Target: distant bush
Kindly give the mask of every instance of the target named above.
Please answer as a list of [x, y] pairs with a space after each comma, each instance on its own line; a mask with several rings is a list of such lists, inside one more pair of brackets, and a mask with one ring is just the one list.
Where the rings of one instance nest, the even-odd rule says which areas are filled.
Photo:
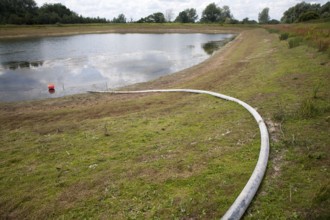
[[274, 29], [267, 29], [267, 31], [271, 34], [276, 33], [276, 34], [280, 32], [280, 30]]
[[288, 44], [290, 49], [293, 48], [297, 47], [302, 43], [303, 39], [302, 37], [291, 37], [293, 38], [289, 38]]
[[282, 42], [282, 40], [287, 40], [289, 37], [289, 33], [281, 33], [279, 37], [279, 38]]
[[301, 22], [307, 21], [317, 19], [321, 18], [320, 17], [320, 16], [317, 12], [313, 11], [308, 11], [304, 13], [299, 16], [298, 21]]
[[268, 21], [268, 24], [280, 24], [280, 21], [279, 21], [275, 19], [272, 19]]

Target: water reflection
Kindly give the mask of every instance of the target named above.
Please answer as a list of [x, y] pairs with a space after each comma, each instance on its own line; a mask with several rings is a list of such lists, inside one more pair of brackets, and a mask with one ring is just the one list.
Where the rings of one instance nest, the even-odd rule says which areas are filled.
[[19, 68], [29, 68], [38, 67], [43, 65], [43, 61], [8, 61], [10, 62], [5, 62], [1, 64], [2, 67], [6, 69], [10, 69], [15, 70]]
[[[10, 101], [58, 97], [98, 89], [112, 89], [131, 84], [147, 81], [184, 69], [201, 62], [221, 46], [222, 41], [233, 36], [229, 34], [222, 35], [216, 34], [128, 34], [124, 35], [116, 34], [96, 34], [94, 35], [85, 35], [61, 37], [40, 38], [25, 40], [16, 40], [0, 41], [0, 101]], [[47, 88], [48, 83], [54, 83], [56, 87], [56, 92], [50, 94]]]
[[211, 41], [203, 44], [202, 46], [204, 50], [207, 54], [211, 55], [216, 51], [227, 43], [231, 40], [233, 39], [231, 38], [227, 39], [226, 39], [218, 41]]

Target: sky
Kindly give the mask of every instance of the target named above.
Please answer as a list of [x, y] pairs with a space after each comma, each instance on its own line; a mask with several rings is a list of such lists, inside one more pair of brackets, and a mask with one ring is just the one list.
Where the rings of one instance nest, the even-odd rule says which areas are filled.
[[[228, 5], [235, 19], [241, 20], [247, 17], [251, 20], [258, 20], [258, 13], [262, 11], [263, 8], [267, 7], [270, 9], [269, 14], [271, 18], [279, 20], [287, 9], [303, 1], [300, 0], [223, 0], [177, 0], [126, 0], [122, 1], [118, 0], [35, 0], [39, 7], [46, 3], [61, 3], [73, 11], [85, 17], [98, 17], [106, 18], [110, 20], [122, 13], [126, 16], [127, 20], [133, 19], [134, 21], [138, 20], [142, 17], [145, 17], [156, 12], [160, 12], [164, 13], [168, 10], [172, 10], [174, 15], [172, 21], [182, 11], [188, 8], [195, 8], [200, 18], [203, 10], [205, 9], [207, 5], [214, 2], [221, 7]], [[328, 0], [306, 0], [304, 2], [321, 4], [321, 5], [325, 4]]]

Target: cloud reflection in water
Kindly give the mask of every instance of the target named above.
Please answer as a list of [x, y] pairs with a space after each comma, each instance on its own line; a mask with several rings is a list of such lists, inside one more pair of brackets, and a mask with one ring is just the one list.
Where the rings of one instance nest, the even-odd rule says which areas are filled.
[[[47, 38], [36, 39], [31, 42], [0, 42], [0, 47], [4, 52], [0, 54], [0, 101], [12, 101], [56, 97], [83, 92], [95, 89], [113, 89], [127, 85], [147, 81], [184, 69], [201, 62], [209, 56], [201, 46], [207, 42], [231, 37], [231, 35], [193, 34], [127, 34], [123, 36], [116, 34], [104, 34], [102, 35], [83, 35], [67, 37]], [[53, 94], [48, 94], [47, 83], [54, 83], [57, 91]], [[11, 53], [13, 49], [25, 52]], [[120, 42], [126, 42], [121, 47]]]

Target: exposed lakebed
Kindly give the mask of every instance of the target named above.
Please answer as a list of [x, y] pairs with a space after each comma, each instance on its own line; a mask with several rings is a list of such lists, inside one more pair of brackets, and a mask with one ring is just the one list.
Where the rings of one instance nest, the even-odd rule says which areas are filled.
[[[112, 89], [136, 83], [149, 81], [168, 74], [173, 73], [200, 63], [206, 59], [226, 41], [232, 38], [233, 34], [92, 34], [85, 35], [4, 40], [0, 42], [0, 101], [13, 101], [39, 99], [51, 97], [57, 97], [85, 92], [89, 90], [99, 90]], [[47, 87], [49, 83], [55, 84], [55, 93], [49, 94]]]

